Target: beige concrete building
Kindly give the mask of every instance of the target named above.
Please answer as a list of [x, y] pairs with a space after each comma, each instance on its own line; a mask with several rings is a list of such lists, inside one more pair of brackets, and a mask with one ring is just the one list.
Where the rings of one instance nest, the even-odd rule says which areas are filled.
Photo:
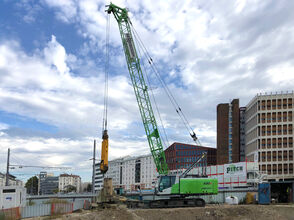
[[59, 179], [59, 191], [66, 191], [70, 186], [74, 186], [76, 188], [76, 192], [78, 193], [81, 192], [81, 188], [82, 184], [81, 181], [81, 177], [76, 175], [70, 174], [60, 174]]
[[293, 115], [294, 107], [293, 109], [294, 93], [290, 93], [263, 94], [259, 94], [252, 99], [246, 107], [245, 129], [246, 135], [246, 157], [248, 161], [259, 161], [259, 170], [267, 173], [267, 179], [276, 181], [294, 178], [293, 167]]

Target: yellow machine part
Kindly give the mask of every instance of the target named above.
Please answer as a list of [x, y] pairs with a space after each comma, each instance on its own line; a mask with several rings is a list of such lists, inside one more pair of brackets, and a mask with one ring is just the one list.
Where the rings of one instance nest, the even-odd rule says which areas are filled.
[[102, 142], [101, 157], [100, 170], [103, 174], [107, 172], [108, 168], [108, 137], [107, 130], [104, 130], [102, 139], [104, 140]]

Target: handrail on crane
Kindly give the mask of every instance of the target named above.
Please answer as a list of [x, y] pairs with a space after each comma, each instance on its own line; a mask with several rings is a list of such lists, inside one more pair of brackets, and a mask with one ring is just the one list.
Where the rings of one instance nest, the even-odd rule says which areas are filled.
[[190, 166], [186, 169], [184, 173], [181, 174], [180, 178], [182, 178], [186, 177], [189, 172], [200, 162], [206, 157], [207, 157], [207, 152], [203, 152], [201, 156]]

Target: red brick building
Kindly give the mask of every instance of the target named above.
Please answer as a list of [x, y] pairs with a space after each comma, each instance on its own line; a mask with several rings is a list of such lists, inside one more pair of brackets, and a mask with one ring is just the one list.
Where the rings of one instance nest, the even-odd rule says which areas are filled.
[[214, 148], [210, 148], [206, 147], [180, 143], [175, 142], [165, 150], [165, 154], [167, 163], [170, 170], [174, 170], [178, 169], [187, 168], [191, 165], [201, 156], [203, 152], [207, 151], [207, 159], [202, 161], [200, 164], [204, 165], [215, 165], [216, 163], [216, 149]]
[[239, 99], [235, 99], [230, 103], [222, 103], [217, 106], [217, 164], [235, 163], [240, 161], [240, 118], [239, 103]]

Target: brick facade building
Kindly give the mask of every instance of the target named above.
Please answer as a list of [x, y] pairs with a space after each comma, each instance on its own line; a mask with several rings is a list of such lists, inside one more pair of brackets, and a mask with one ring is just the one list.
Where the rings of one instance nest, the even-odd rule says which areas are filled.
[[211, 148], [200, 146], [186, 144], [180, 143], [175, 142], [165, 150], [165, 154], [167, 163], [170, 170], [174, 170], [178, 169], [187, 168], [191, 165], [201, 156], [203, 152], [207, 151], [207, 159], [202, 161], [199, 165], [200, 166], [205, 165], [209, 166], [210, 165], [215, 165], [216, 163], [216, 150], [215, 148]]
[[217, 106], [217, 164], [235, 163], [240, 161], [240, 120], [239, 103], [239, 99], [235, 99], [230, 103], [222, 103]]

